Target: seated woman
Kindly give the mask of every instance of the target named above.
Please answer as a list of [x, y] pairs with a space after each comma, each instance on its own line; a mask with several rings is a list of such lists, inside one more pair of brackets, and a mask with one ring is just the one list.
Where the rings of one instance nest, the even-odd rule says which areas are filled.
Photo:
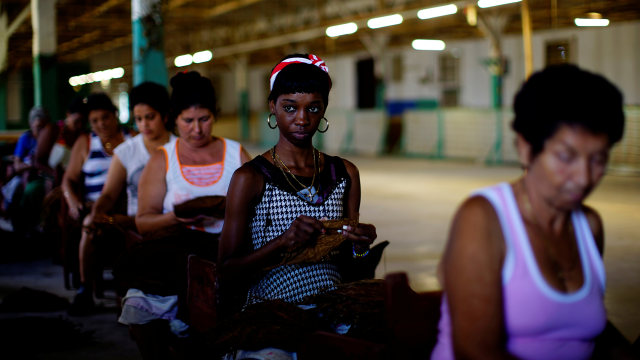
[[86, 132], [87, 122], [86, 105], [80, 96], [74, 98], [72, 102], [68, 105], [65, 118], [56, 123], [58, 136], [52, 149], [49, 159], [49, 165], [60, 173], [60, 178], [69, 162], [72, 147], [79, 135]]
[[[79, 289], [73, 304], [74, 312], [89, 312], [93, 306], [94, 277], [98, 276], [99, 267], [96, 267], [96, 256], [105, 256], [104, 252], [115, 255], [123, 250], [125, 233], [121, 231], [121, 234], [110, 232], [112, 236], [99, 242], [101, 254], [96, 254], [96, 245], [94, 239], [96, 227], [106, 224], [116, 225], [121, 230], [136, 230], [134, 220], [137, 211], [138, 181], [152, 151], [175, 138], [168, 128], [169, 94], [163, 86], [150, 82], [145, 82], [132, 89], [129, 95], [129, 102], [136, 126], [140, 133], [124, 142], [116, 147], [110, 164], [106, 180], [100, 196], [93, 205], [89, 214], [83, 219], [83, 228], [79, 248], [80, 281], [82, 285]], [[114, 209], [125, 187], [127, 196], [127, 214], [114, 213]]]
[[215, 195], [226, 196], [229, 182], [234, 171], [250, 158], [239, 142], [211, 135], [217, 110], [216, 95], [210, 80], [195, 72], [181, 73], [171, 79], [170, 121], [175, 123], [179, 136], [177, 140], [166, 144], [154, 152], [143, 172], [139, 183], [138, 210], [135, 220], [138, 230], [143, 236], [143, 241], [128, 252], [114, 275], [128, 290], [124, 299], [120, 322], [129, 325], [144, 358], [157, 358], [167, 351], [170, 325], [175, 330], [176, 326], [184, 328], [185, 324], [178, 317], [178, 304], [186, 290], [187, 258], [188, 254], [197, 254], [210, 259], [216, 257], [218, 244], [217, 240], [224, 221], [205, 212], [190, 218], [178, 217], [174, 211], [174, 206], [196, 198]]
[[[127, 131], [121, 128], [117, 115], [117, 109], [107, 95], [103, 93], [94, 93], [87, 97], [86, 108], [91, 129], [91, 134], [80, 134], [72, 148], [69, 163], [63, 176], [61, 186], [63, 201], [62, 208], [64, 213], [59, 215], [58, 220], [61, 233], [66, 282], [70, 273], [76, 276], [80, 233], [80, 223], [100, 195], [103, 187], [115, 148], [130, 137]], [[80, 284], [79, 291], [83, 291]]]
[[29, 130], [25, 131], [19, 138], [14, 151], [13, 164], [8, 170], [8, 177], [12, 177], [2, 188], [2, 208], [10, 217], [15, 232], [28, 236], [32, 235], [41, 217], [32, 215], [39, 214], [44, 196], [52, 178], [53, 171], [48, 165], [47, 159], [51, 150], [52, 144], [49, 140], [55, 132], [54, 126], [50, 122], [49, 113], [42, 106], [34, 106], [29, 113]]
[[84, 212], [90, 209], [92, 205], [99, 197], [104, 184], [115, 148], [130, 137], [120, 126], [117, 115], [117, 109], [107, 95], [103, 93], [97, 93], [87, 96], [87, 106], [88, 119], [92, 134], [83, 134], [79, 135], [73, 146], [68, 166], [63, 177], [61, 185], [69, 216], [72, 220], [80, 220]]
[[276, 145], [237, 170], [230, 184], [224, 227], [220, 242], [218, 268], [223, 305], [236, 308], [271, 300], [281, 300], [293, 304], [299, 304], [307, 298], [336, 288], [342, 281], [334, 250], [317, 261], [293, 263], [286, 262], [290, 255], [313, 247], [320, 235], [328, 232], [323, 221], [351, 219], [351, 224], [338, 229], [344, 244], [348, 246], [349, 256], [360, 257], [366, 256], [370, 245], [377, 237], [374, 225], [358, 223], [360, 200], [360, 181], [357, 167], [347, 160], [322, 153], [314, 148], [312, 140], [316, 131], [325, 132], [329, 124], [324, 116], [332, 83], [327, 68], [322, 60], [311, 54], [294, 54], [286, 57], [273, 68], [271, 75], [268, 102], [271, 113], [267, 120], [270, 127], [279, 131], [279, 139]]
[[570, 65], [550, 66], [531, 76], [517, 93], [514, 103], [515, 118], [512, 125], [517, 135], [516, 143], [520, 161], [525, 171], [519, 179], [480, 190], [464, 202], [455, 215], [441, 264], [444, 294], [437, 344], [431, 359], [476, 358], [499, 359], [507, 358], [542, 359], [590, 359], [596, 342], [607, 325], [607, 316], [604, 304], [605, 276], [602, 254], [604, 243], [602, 221], [597, 212], [584, 204], [584, 200], [595, 188], [605, 173], [611, 147], [623, 137], [624, 119], [622, 95], [616, 87], [604, 78]]

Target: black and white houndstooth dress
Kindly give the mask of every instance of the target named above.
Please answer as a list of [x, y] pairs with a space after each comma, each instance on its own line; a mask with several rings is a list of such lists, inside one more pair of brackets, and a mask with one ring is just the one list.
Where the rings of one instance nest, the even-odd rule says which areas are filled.
[[[350, 186], [350, 180], [342, 159], [338, 157], [324, 155], [324, 167], [316, 180], [318, 185], [318, 195], [312, 203], [299, 196], [285, 179], [280, 169], [260, 155], [250, 162], [264, 176], [265, 186], [260, 200], [255, 207], [255, 213], [250, 222], [250, 234], [254, 250], [259, 249], [273, 239], [284, 233], [298, 216], [304, 215], [316, 218], [339, 219], [344, 217], [345, 197]], [[342, 281], [336, 265], [328, 259], [319, 263], [284, 265], [266, 271], [260, 279], [249, 288], [247, 304], [277, 299], [293, 303], [301, 302], [305, 297], [333, 289], [336, 285]], [[310, 183], [311, 179], [302, 178], [304, 183]]]

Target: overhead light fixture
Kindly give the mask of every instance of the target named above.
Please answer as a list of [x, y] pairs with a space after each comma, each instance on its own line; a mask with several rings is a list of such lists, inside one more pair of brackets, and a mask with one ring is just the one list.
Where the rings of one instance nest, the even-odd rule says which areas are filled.
[[89, 83], [106, 81], [110, 81], [112, 79], [122, 78], [125, 72], [122, 67], [115, 68], [92, 73], [75, 76], [71, 77], [68, 81], [71, 86], [80, 86]]
[[412, 41], [412, 45], [413, 49], [418, 50], [423, 50], [440, 51], [444, 50], [446, 46], [444, 41], [438, 40], [417, 39]]
[[367, 26], [372, 29], [375, 29], [390, 26], [401, 24], [403, 21], [403, 15], [397, 14], [390, 15], [381, 17], [373, 18], [367, 21]]
[[522, 0], [478, 0], [477, 5], [481, 8], [485, 8], [503, 5], [513, 3], [519, 2]]
[[208, 50], [204, 50], [204, 51], [197, 52], [193, 54], [192, 59], [194, 63], [201, 63], [209, 61], [212, 59], [212, 52]]
[[418, 18], [423, 20], [442, 16], [454, 14], [457, 12], [457, 6], [454, 4], [447, 5], [430, 8], [423, 9], [417, 12]]
[[357, 31], [358, 27], [355, 22], [352, 22], [348, 23], [339, 25], [331, 26], [326, 29], [326, 35], [330, 37], [336, 37], [355, 33]]
[[574, 18], [574, 22], [576, 26], [585, 27], [604, 27], [609, 25], [609, 19], [603, 19], [601, 14], [596, 12], [591, 12], [587, 14], [588, 18]]
[[477, 24], [477, 9], [475, 5], [471, 4], [467, 4], [465, 8], [465, 14], [467, 22], [470, 26], [476, 26]]
[[177, 67], [182, 67], [190, 65], [193, 63], [193, 56], [190, 54], [186, 54], [178, 56], [174, 59], [174, 65]]

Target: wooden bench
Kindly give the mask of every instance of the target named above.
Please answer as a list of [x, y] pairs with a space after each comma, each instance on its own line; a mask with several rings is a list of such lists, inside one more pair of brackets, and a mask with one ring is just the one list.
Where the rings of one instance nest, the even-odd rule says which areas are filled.
[[[321, 331], [311, 334], [302, 346], [298, 354], [299, 359], [356, 359], [379, 360], [403, 358], [428, 358], [436, 342], [438, 331], [437, 327], [440, 315], [441, 291], [417, 293], [410, 288], [406, 273], [394, 273], [386, 276], [384, 288], [385, 306], [380, 311], [386, 312], [387, 339], [386, 343], [376, 343], [343, 335]], [[217, 292], [216, 263], [193, 255], [188, 259], [187, 309], [188, 307], [190, 325], [196, 332], [203, 333], [213, 328], [218, 318], [217, 310]]]

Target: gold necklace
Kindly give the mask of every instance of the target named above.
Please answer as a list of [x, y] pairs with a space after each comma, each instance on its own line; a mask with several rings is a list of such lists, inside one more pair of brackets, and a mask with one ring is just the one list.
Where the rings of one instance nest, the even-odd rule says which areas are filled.
[[[275, 165], [282, 171], [283, 175], [289, 184], [294, 190], [298, 195], [304, 190], [308, 190], [303, 194], [307, 199], [307, 201], [312, 202], [317, 192], [314, 188], [314, 186], [317, 170], [317, 165], [316, 148], [313, 149], [314, 171], [311, 183], [309, 186], [305, 186], [290, 170], [275, 151], [275, 145], [271, 150], [271, 155]], [[295, 185], [290, 181], [287, 175], [288, 174], [303, 188], [299, 191]]]
[[[297, 179], [297, 178], [290, 170], [275, 151], [275, 147], [274, 146], [273, 153], [274, 155], [277, 160], [281, 165], [287, 173], [289, 173], [298, 184], [304, 188], [309, 188]], [[316, 157], [315, 148], [313, 152], [314, 166], [314, 173], [312, 178], [311, 187], [312, 187], [315, 181], [316, 172], [317, 166], [316, 161]]]

